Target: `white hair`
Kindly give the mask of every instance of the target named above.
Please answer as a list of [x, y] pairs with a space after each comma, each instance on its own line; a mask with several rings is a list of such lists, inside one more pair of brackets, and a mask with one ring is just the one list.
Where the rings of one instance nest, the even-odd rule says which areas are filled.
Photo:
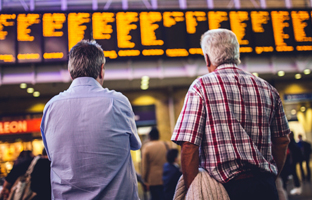
[[204, 54], [204, 55], [207, 54], [209, 58], [212, 65], [217, 66], [222, 65], [220, 64], [231, 63], [238, 64], [240, 63], [239, 52], [239, 43], [238, 43], [236, 35], [231, 31], [226, 29], [213, 29], [215, 30], [210, 30], [204, 33], [201, 38], [201, 47]]

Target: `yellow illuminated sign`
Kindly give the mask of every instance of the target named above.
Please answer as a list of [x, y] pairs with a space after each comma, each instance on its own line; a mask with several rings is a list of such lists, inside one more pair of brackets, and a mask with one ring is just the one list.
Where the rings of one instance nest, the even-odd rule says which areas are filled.
[[26, 60], [39, 59], [40, 57], [40, 55], [36, 53], [28, 53], [26, 54], [18, 54], [17, 57], [19, 60]]
[[69, 50], [80, 41], [83, 39], [84, 39], [85, 31], [87, 28], [87, 26], [82, 24], [87, 23], [91, 22], [90, 21], [90, 14], [88, 13], [69, 13], [68, 16], [68, 44]]
[[[239, 45], [248, 45], [249, 43], [249, 41], [245, 39], [243, 39], [246, 35], [246, 29], [247, 25], [245, 21], [249, 20], [248, 12], [246, 11], [232, 11], [229, 13], [230, 17], [230, 22], [232, 31], [234, 32], [237, 37]], [[244, 48], [244, 52], [250, 52], [252, 51], [252, 48]], [[240, 49], [241, 53], [242, 51], [242, 46]], [[251, 51], [249, 51], [250, 49]]]
[[280, 52], [289, 51], [293, 51], [295, 47], [291, 46], [287, 46], [286, 42], [285, 44], [285, 39], [289, 39], [290, 38], [289, 34], [286, 34], [283, 29], [286, 27], [288, 27], [291, 25], [287, 22], [284, 21], [291, 19], [289, 17], [289, 13], [286, 11], [273, 11], [271, 12], [273, 31], [275, 40], [276, 50], [276, 51]]
[[[267, 11], [251, 11], [250, 15], [251, 17], [251, 19], [252, 29], [254, 33], [264, 33], [265, 31], [263, 27], [264, 24], [268, 24], [268, 23], [270, 19], [269, 12]], [[261, 54], [263, 52], [273, 52], [274, 50], [273, 46], [257, 46], [255, 47], [255, 51], [257, 54]]]
[[64, 56], [63, 52], [55, 52], [51, 53], [44, 53], [43, 56], [44, 59], [60, 59], [64, 57]]
[[120, 50], [118, 53], [118, 54], [120, 57], [135, 56], [139, 56], [140, 55], [140, 51], [138, 50]]
[[100, 39], [102, 40], [107, 39], [111, 39], [111, 35], [113, 32], [113, 27], [108, 23], [112, 23], [115, 22], [115, 13], [109, 12], [102, 13], [96, 12], [97, 13], [93, 13], [92, 17], [93, 37], [95, 40]]
[[16, 59], [12, 56], [14, 55], [8, 54], [0, 54], [0, 60], [4, 61], [5, 62], [14, 62], [15, 60]]
[[31, 31], [31, 30], [29, 27], [34, 24], [39, 24], [40, 22], [40, 15], [38, 14], [33, 14], [29, 13], [31, 14], [18, 14], [17, 19], [17, 40], [20, 41], [34, 41], [35, 37], [30, 35]]
[[[309, 12], [307, 11], [291, 11], [292, 22], [293, 22], [294, 37], [297, 42], [310, 42], [312, 41], [312, 37], [307, 37], [306, 33], [304, 29], [308, 26], [308, 23], [304, 21], [306, 21], [310, 19]], [[297, 46], [296, 49], [298, 51], [310, 51], [312, 47], [312, 46], [308, 45], [304, 45], [300, 46]]]
[[209, 11], [208, 14], [208, 20], [209, 28], [210, 30], [215, 29], [217, 29], [221, 27], [221, 23], [224, 21], [228, 21], [228, 17], [227, 12], [223, 11]]
[[169, 57], [184, 57], [189, 55], [188, 51], [185, 49], [167, 49], [166, 51], [166, 55]]
[[161, 13], [159, 12], [141, 12], [140, 15], [140, 21], [141, 39], [142, 45], [147, 46], [160, 46], [164, 44], [164, 41], [162, 40], [157, 40], [155, 30], [156, 30], [160, 27], [159, 26], [158, 24], [155, 24], [155, 22], [160, 22], [162, 19]]
[[64, 35], [64, 32], [59, 30], [62, 29], [64, 24], [66, 21], [66, 15], [63, 13], [45, 13], [42, 18], [43, 28], [43, 36], [46, 37], [60, 37]]
[[159, 56], [164, 54], [164, 50], [160, 49], [145, 49], [142, 51], [142, 55], [147, 56]]
[[188, 11], [185, 13], [186, 27], [187, 33], [191, 34], [195, 34], [196, 32], [196, 28], [198, 25], [199, 24], [197, 22], [201, 21], [205, 21], [207, 20], [206, 13], [202, 11]]
[[110, 50], [112, 51], [103, 51], [106, 58], [107, 57], [111, 59], [116, 59], [118, 57], [116, 51], [114, 50]]
[[10, 26], [14, 26], [14, 21], [11, 20], [13, 20], [17, 17], [16, 16], [15, 14], [0, 14], [0, 40], [5, 40], [6, 36], [7, 36], [8, 32], [3, 30], [4, 28], [5, 27]]
[[174, 26], [172, 25], [176, 25], [177, 22], [181, 22], [185, 21], [184, 17], [184, 13], [179, 11], [175, 11], [171, 12], [164, 12], [163, 15], [163, 25], [168, 28]]
[[202, 49], [200, 48], [190, 48], [189, 51], [189, 53], [193, 55], [198, 54], [204, 55], [203, 54]]
[[[138, 13], [136, 12], [118, 12], [116, 15], [117, 36], [117, 44], [119, 48], [133, 48], [135, 47], [135, 43], [130, 41], [132, 38], [131, 34], [130, 36], [130, 31], [138, 28], [137, 25], [131, 23], [136, 22], [138, 22]], [[128, 53], [120, 52], [121, 51], [119, 51], [118, 55], [123, 55]], [[132, 53], [127, 52], [130, 54], [132, 55]]]

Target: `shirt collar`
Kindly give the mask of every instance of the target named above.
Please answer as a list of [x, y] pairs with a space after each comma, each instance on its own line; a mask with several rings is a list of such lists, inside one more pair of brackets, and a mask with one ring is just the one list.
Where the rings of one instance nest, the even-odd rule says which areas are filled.
[[237, 65], [235, 64], [231, 64], [233, 63], [229, 64], [223, 64], [218, 66], [215, 71], [223, 69], [238, 69]]
[[94, 78], [90, 77], [77, 77], [79, 78], [75, 78], [72, 82], [69, 88], [72, 88], [78, 86], [89, 86], [102, 87]]

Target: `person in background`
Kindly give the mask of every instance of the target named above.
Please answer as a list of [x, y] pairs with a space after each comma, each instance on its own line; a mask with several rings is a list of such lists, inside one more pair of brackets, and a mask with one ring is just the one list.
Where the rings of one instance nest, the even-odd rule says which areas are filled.
[[31, 190], [35, 192], [37, 195], [31, 200], [47, 200], [51, 199], [51, 191], [50, 172], [50, 163], [51, 163], [48, 158], [46, 151], [43, 148], [42, 154], [39, 159], [38, 159], [36, 164], [31, 175]]
[[[310, 155], [312, 150], [311, 148], [311, 144], [305, 141], [303, 141], [302, 136], [300, 133], [298, 136], [299, 142], [297, 144], [299, 148], [300, 148], [303, 155], [303, 161], [300, 162], [299, 161], [300, 166], [302, 181], [306, 180], [306, 181], [310, 182], [311, 178], [310, 163]], [[305, 175], [303, 168], [303, 162], [305, 160], [306, 168], [307, 173]]]
[[11, 188], [15, 182], [18, 178], [19, 177], [25, 174], [34, 157], [33, 153], [31, 151], [27, 150], [25, 150], [20, 153], [18, 157], [14, 162], [14, 164], [12, 169], [10, 172], [6, 177], [4, 182], [2, 191], [0, 192], [0, 196], [3, 200], [7, 199], [10, 193]]
[[289, 146], [290, 156], [290, 165], [291, 175], [292, 175], [295, 188], [293, 188], [290, 192], [291, 195], [299, 195], [302, 193], [302, 189], [301, 184], [298, 177], [297, 172], [297, 164], [303, 161], [303, 155], [300, 149], [295, 141], [293, 132], [291, 132], [289, 136], [290, 140]]
[[142, 150], [142, 172], [141, 174], [143, 179], [148, 186], [152, 200], [163, 200], [163, 183], [162, 178], [163, 170], [163, 166], [166, 162], [166, 154], [169, 149], [168, 143], [159, 140], [159, 133], [157, 128], [153, 127], [149, 133], [149, 139], [150, 141], [143, 145]]
[[180, 171], [177, 159], [178, 159], [178, 150], [176, 149], [172, 149], [168, 151], [166, 157], [167, 161], [168, 162], [164, 164], [163, 169], [163, 173], [162, 180], [163, 178], [164, 196], [164, 200], [172, 200], [174, 196], [176, 186], [178, 181], [182, 174], [182, 172]]
[[103, 200], [122, 199], [128, 199], [135, 200], [139, 199], [137, 179], [131, 155], [130, 150], [137, 150], [141, 148], [141, 142], [137, 132], [134, 116], [130, 102], [123, 94], [103, 87], [105, 67], [104, 69], [105, 59], [102, 48], [94, 41], [82, 40], [72, 47], [69, 53], [68, 70], [73, 81], [68, 89], [52, 98], [45, 106], [41, 123], [41, 132], [44, 145], [51, 163], [51, 177], [52, 199], [99, 199]]
[[187, 190], [198, 173], [199, 166], [206, 170], [211, 177], [223, 184], [231, 200], [251, 199], [256, 200], [278, 200], [278, 196], [275, 181], [282, 169], [285, 161], [287, 148], [289, 141], [288, 135], [290, 131], [279, 94], [275, 88], [264, 80], [237, 67], [240, 62], [239, 55], [239, 44], [235, 35], [232, 31], [224, 29], [215, 29], [205, 32], [201, 39], [201, 46], [209, 73], [198, 78], [191, 85], [186, 95], [184, 105], [176, 124], [171, 140], [181, 146], [181, 165], [185, 186]]

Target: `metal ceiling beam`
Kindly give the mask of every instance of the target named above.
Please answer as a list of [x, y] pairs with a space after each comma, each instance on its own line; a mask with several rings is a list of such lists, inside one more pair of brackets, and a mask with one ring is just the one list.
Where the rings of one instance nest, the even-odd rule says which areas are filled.
[[128, 0], [122, 0], [122, 8], [123, 10], [127, 10], [128, 8]]
[[[152, 9], [156, 10], [158, 8], [158, 4], [157, 0], [151, 0], [151, 3]], [[311, 1], [312, 1], [312, 0], [311, 0]]]
[[92, 8], [93, 10], [97, 10], [98, 8], [98, 1], [96, 0], [92, 0]]
[[35, 0], [30, 0], [30, 11], [34, 11], [35, 9]]

